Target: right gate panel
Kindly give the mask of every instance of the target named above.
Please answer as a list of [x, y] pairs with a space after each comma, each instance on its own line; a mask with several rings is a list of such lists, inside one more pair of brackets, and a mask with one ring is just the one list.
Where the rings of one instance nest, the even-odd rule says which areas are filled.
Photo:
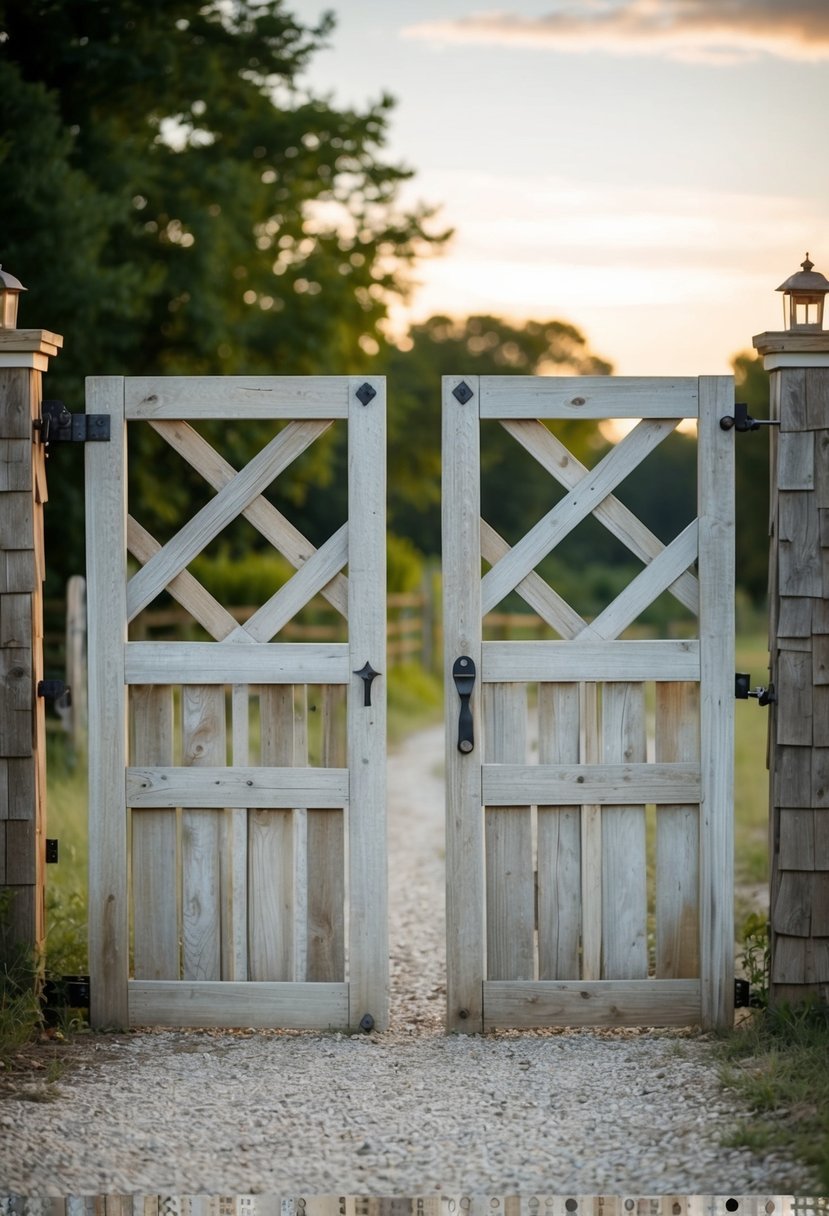
[[[444, 618], [446, 661], [448, 1028], [462, 1031], [555, 1025], [729, 1025], [733, 1015], [733, 432], [720, 428], [720, 419], [733, 412], [733, 381], [726, 377], [672, 379], [455, 377], [444, 380]], [[481, 515], [480, 426], [499, 423], [564, 489], [538, 505], [538, 522], [509, 543]], [[662, 540], [624, 504], [625, 483], [685, 418], [695, 420], [697, 450], [697, 513], [671, 540]], [[591, 514], [640, 562], [640, 572], [601, 610], [583, 616], [549, 577], [551, 552]], [[632, 428], [589, 470], [556, 434], [561, 421], [625, 419]], [[680, 605], [681, 629], [662, 613], [662, 637], [636, 624], [644, 611], [665, 592]], [[517, 592], [532, 612], [525, 617], [503, 611]], [[669, 463], [662, 484], [651, 460], [646, 471], [671, 496]], [[522, 626], [521, 640], [500, 640], [503, 627]]]

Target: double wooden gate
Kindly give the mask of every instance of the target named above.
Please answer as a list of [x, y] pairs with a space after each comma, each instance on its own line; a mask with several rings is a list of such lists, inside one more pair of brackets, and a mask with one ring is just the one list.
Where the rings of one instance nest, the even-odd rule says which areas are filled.
[[[730, 1024], [733, 1006], [732, 758], [733, 754], [733, 434], [718, 425], [734, 409], [731, 378], [668, 379], [455, 377], [444, 380], [443, 469], [443, 557], [446, 690], [448, 1027], [462, 1031], [555, 1025]], [[511, 547], [481, 516], [480, 428], [499, 422], [567, 492]], [[685, 419], [697, 420], [698, 516], [666, 546], [614, 496], [614, 490]], [[535, 569], [564, 537], [591, 513], [645, 565], [628, 587], [588, 623]], [[638, 424], [590, 471], [555, 436], [555, 420], [632, 419]], [[556, 635], [554, 640], [485, 640], [486, 615], [516, 591]], [[685, 637], [648, 640], [623, 635], [647, 606], [666, 590], [690, 611], [698, 626]], [[537, 720], [537, 753], [529, 764], [528, 722]]]
[[[384, 1028], [388, 1018], [385, 809], [385, 394], [382, 378], [105, 378], [88, 381], [87, 412], [110, 416], [111, 442], [88, 445], [86, 456], [89, 641], [90, 827], [90, 964], [93, 1026], [136, 1024]], [[348, 520], [316, 549], [264, 495], [265, 489], [332, 425], [348, 428]], [[128, 429], [150, 426], [216, 493], [164, 543], [159, 542], [128, 512]], [[240, 515], [297, 570], [247, 621], [237, 622], [186, 567]], [[130, 637], [129, 626], [165, 590], [187, 609], [207, 640], [157, 641]], [[238, 473], [199, 430], [202, 421], [271, 421], [269, 442]], [[279, 631], [318, 593], [343, 616], [344, 641], [284, 643]], [[308, 720], [316, 724], [309, 756]]]

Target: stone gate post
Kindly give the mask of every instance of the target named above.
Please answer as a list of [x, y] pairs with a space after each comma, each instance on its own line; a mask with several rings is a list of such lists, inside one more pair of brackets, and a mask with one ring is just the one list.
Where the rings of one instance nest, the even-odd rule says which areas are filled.
[[44, 937], [45, 791], [45, 716], [43, 699], [37, 696], [37, 686], [42, 677], [42, 586], [45, 573], [43, 538], [43, 505], [47, 498], [44, 449], [34, 424], [40, 418], [42, 373], [62, 345], [63, 337], [41, 330], [0, 327], [0, 889], [8, 892], [9, 908], [0, 925], [0, 954], [5, 955], [19, 947], [41, 950]]
[[818, 322], [755, 335], [752, 343], [762, 356], [771, 381], [771, 417], [781, 425], [772, 428], [769, 602], [771, 679], [778, 699], [770, 706], [769, 749], [771, 817], [771, 960], [770, 997], [772, 1004], [797, 1003], [810, 995], [829, 1000], [829, 333], [821, 328], [822, 298]]

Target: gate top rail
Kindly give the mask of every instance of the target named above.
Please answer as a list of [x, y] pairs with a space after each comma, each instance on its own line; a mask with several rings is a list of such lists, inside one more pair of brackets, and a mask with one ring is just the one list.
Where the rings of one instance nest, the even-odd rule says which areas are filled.
[[532, 418], [603, 419], [611, 417], [628, 418], [696, 418], [699, 412], [699, 377], [638, 377], [480, 376], [479, 383], [481, 418]]
[[375, 395], [381, 378], [345, 376], [138, 376], [134, 377], [94, 377], [89, 380], [90, 387], [100, 381], [122, 381], [124, 397], [126, 420], [174, 419], [279, 418], [298, 420], [314, 418], [345, 418], [359, 388], [366, 384], [375, 390], [367, 399]]

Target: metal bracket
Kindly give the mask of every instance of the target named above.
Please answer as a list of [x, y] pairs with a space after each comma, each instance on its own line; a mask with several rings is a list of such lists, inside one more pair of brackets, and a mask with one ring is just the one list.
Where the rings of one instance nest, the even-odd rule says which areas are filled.
[[752, 691], [750, 687], [751, 678], [749, 673], [735, 673], [735, 699], [741, 699], [756, 698], [762, 707], [777, 702], [774, 686], [771, 682], [768, 687], [759, 686]]
[[367, 660], [362, 669], [355, 670], [354, 674], [360, 677], [364, 683], [364, 707], [371, 707], [371, 686], [373, 681], [380, 673], [374, 670]]
[[367, 406], [376, 395], [376, 390], [368, 382], [364, 382], [356, 391], [355, 395], [363, 406]]
[[71, 689], [60, 679], [45, 679], [38, 682], [36, 691], [38, 697], [53, 700], [56, 709], [65, 709], [71, 707]]
[[471, 388], [465, 381], [461, 381], [452, 391], [452, 393], [461, 405], [469, 401], [474, 394]]
[[55, 838], [46, 838], [45, 845], [45, 864], [57, 864], [59, 860], [59, 841]]
[[110, 416], [81, 413], [72, 414], [61, 400], [44, 400], [41, 405], [41, 418], [34, 424], [40, 435], [40, 442], [47, 446], [53, 443], [64, 442], [78, 443], [91, 442], [109, 442], [111, 437], [110, 430]]
[[756, 430], [763, 426], [780, 426], [779, 420], [763, 419], [757, 420], [748, 414], [748, 407], [746, 403], [735, 403], [733, 416], [723, 416], [720, 420], [720, 429], [727, 430], [733, 429], [741, 433]]
[[735, 978], [734, 983], [734, 1008], [749, 1008], [751, 1003], [750, 986], [749, 981], [744, 979]]
[[460, 656], [453, 665], [452, 672], [453, 679], [460, 698], [460, 706], [458, 726], [458, 750], [465, 754], [472, 752], [474, 748], [474, 734], [473, 719], [470, 704], [470, 699], [474, 686], [476, 671], [474, 661], [468, 656]]
[[61, 1008], [84, 1009], [89, 1015], [91, 998], [91, 984], [89, 975], [66, 975], [44, 981], [42, 992], [42, 1002], [46, 1024], [54, 1024], [58, 1019]]

